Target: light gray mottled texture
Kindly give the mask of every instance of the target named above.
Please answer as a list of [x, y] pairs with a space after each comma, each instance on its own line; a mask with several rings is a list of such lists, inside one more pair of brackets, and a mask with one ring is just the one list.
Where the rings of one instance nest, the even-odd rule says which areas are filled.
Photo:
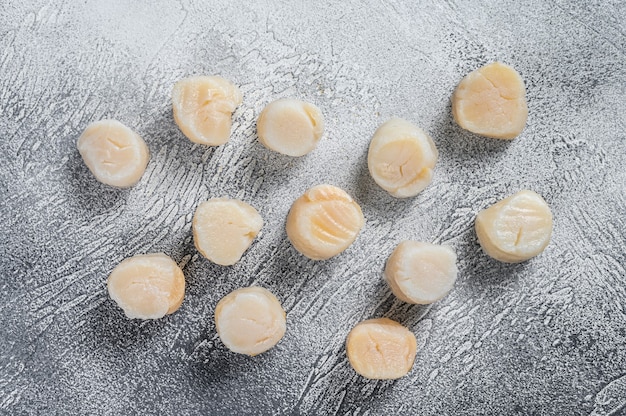
[[[456, 415], [465, 414], [626, 415], [626, 3], [622, 1], [383, 1], [283, 2], [96, 1], [62, 2], [31, 0], [0, 5], [0, 412], [4, 414], [411, 414]], [[515, 66], [526, 81], [530, 115], [524, 133], [512, 143], [477, 137], [458, 128], [451, 119], [450, 95], [466, 73], [495, 59]], [[360, 202], [367, 220], [363, 233], [344, 254], [325, 262], [308, 261], [287, 242], [283, 225], [291, 202], [309, 186], [325, 182], [343, 187]], [[542, 194], [554, 210], [555, 226], [552, 242], [542, 256], [520, 265], [504, 265], [485, 257], [477, 243], [472, 224], [477, 211], [524, 187]], [[391, 116], [405, 117], [430, 133], [441, 151], [433, 184], [416, 198], [396, 201], [376, 186], [366, 171], [366, 150], [374, 129]], [[129, 321], [107, 295], [105, 281], [113, 266], [131, 254], [164, 251], [181, 264], [189, 282], [185, 302], [177, 313], [156, 322]], [[213, 311], [217, 301], [229, 291], [250, 284], [262, 285], [277, 294], [287, 311], [288, 333], [276, 348], [254, 359], [229, 353], [214, 333]], [[193, 74], [220, 74], [240, 85], [245, 100], [235, 113], [231, 142], [215, 149], [191, 144], [178, 130], [171, 115], [170, 91], [175, 80]], [[451, 244], [458, 253], [460, 276], [453, 293], [431, 307], [410, 306], [394, 300], [381, 278], [384, 261], [398, 242], [408, 238]], [[212, 196], [238, 197], [258, 208], [266, 225], [241, 262], [232, 267], [217, 267], [199, 256], [192, 243], [191, 220], [196, 204]], [[152, 155], [141, 183], [129, 190], [116, 190], [95, 182], [74, 146], [85, 125], [101, 118], [117, 118], [144, 136]], [[361, 319], [383, 316], [398, 319], [416, 333], [420, 344], [415, 365], [409, 376], [393, 382], [366, 381], [354, 374], [345, 357], [344, 342], [348, 330]], [[269, 152], [255, 140], [255, 118], [266, 103], [282, 96], [314, 101], [326, 115], [327, 133], [314, 152], [298, 160]]]

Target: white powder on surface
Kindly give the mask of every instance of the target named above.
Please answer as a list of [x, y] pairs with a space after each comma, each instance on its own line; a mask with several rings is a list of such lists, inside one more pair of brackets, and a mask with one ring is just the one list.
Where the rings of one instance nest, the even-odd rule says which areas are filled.
[[[389, 414], [574, 414], [615, 415], [625, 410], [626, 296], [626, 172], [623, 165], [626, 152], [626, 39], [619, 24], [626, 20], [626, 8], [617, 1], [594, 5], [569, 1], [489, 4], [485, 2], [330, 2], [325, 5], [234, 2], [83, 2], [53, 6], [35, 0], [6, 6], [0, 14], [0, 190], [2, 194], [0, 233], [0, 410], [9, 414]], [[462, 130], [452, 122], [449, 97], [460, 79], [470, 71], [497, 58], [515, 67], [526, 81], [530, 120], [522, 135], [511, 142], [480, 138]], [[361, 235], [345, 253], [323, 263], [300, 257], [287, 241], [283, 223], [292, 201], [319, 182], [339, 185], [359, 201], [367, 221]], [[553, 241], [542, 255], [522, 265], [505, 265], [484, 256], [472, 228], [477, 211], [525, 187], [542, 194], [555, 213]], [[441, 154], [432, 184], [416, 198], [398, 201], [376, 186], [366, 170], [367, 147], [375, 128], [392, 116], [404, 117], [431, 134]], [[186, 299], [178, 312], [159, 321], [128, 321], [106, 294], [105, 278], [128, 255], [162, 251], [181, 263], [187, 279]], [[234, 113], [232, 141], [215, 149], [193, 144], [177, 129], [171, 114], [171, 87], [182, 76], [217, 73], [240, 85], [245, 101]], [[254, 358], [229, 353], [214, 332], [213, 313], [216, 302], [230, 291], [254, 283], [275, 292], [287, 311], [287, 334], [273, 350]], [[395, 300], [381, 278], [384, 261], [403, 238], [451, 244], [459, 257], [459, 278], [451, 294], [433, 306], [411, 306]], [[81, 160], [74, 143], [88, 122], [114, 117], [138, 132], [147, 142], [152, 156], [143, 179], [133, 189], [119, 190], [97, 183]], [[197, 254], [191, 236], [191, 218], [198, 202], [218, 196], [238, 197], [258, 208], [266, 225], [240, 262], [232, 267], [214, 266]], [[384, 316], [400, 321], [416, 333], [419, 349], [412, 373], [397, 381], [368, 381], [354, 374], [345, 356], [345, 336], [359, 320]], [[315, 103], [325, 113], [326, 133], [313, 153], [296, 159], [272, 153], [256, 141], [254, 121], [265, 104], [280, 97], [295, 97]]]

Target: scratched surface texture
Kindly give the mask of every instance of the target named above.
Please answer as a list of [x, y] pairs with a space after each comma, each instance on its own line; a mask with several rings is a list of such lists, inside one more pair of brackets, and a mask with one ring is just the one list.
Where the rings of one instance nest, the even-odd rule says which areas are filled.
[[[0, 10], [0, 413], [10, 415], [61, 414], [128, 415], [259, 414], [626, 415], [626, 4], [622, 1], [370, 1], [289, 2], [281, 1], [62, 1], [2, 2]], [[526, 130], [512, 143], [482, 138], [461, 130], [451, 119], [450, 96], [459, 80], [470, 71], [495, 59], [514, 65], [525, 79], [530, 113]], [[284, 223], [291, 202], [308, 187], [328, 182], [344, 188], [360, 202], [367, 220], [360, 237], [345, 253], [326, 262], [312, 262], [299, 255], [285, 238]], [[472, 227], [477, 211], [525, 187], [542, 193], [555, 213], [553, 240], [542, 256], [520, 265], [503, 265], [484, 256]], [[432, 185], [414, 199], [396, 200], [377, 187], [367, 173], [366, 150], [374, 129], [392, 115], [417, 123], [431, 134], [441, 153]], [[182, 265], [187, 281], [186, 299], [178, 312], [156, 322], [129, 321], [108, 297], [105, 282], [112, 268], [128, 255], [164, 251]], [[275, 349], [255, 358], [231, 354], [216, 336], [212, 314], [217, 301], [230, 291], [253, 283], [274, 291], [287, 311], [288, 332]], [[220, 74], [240, 85], [245, 101], [235, 112], [231, 142], [216, 148], [192, 145], [177, 128], [172, 117], [170, 94], [174, 81], [193, 74]], [[381, 278], [386, 257], [403, 238], [446, 243], [458, 251], [460, 275], [454, 291], [432, 307], [410, 306], [395, 300]], [[191, 219], [198, 202], [217, 196], [239, 197], [257, 208], [266, 221], [262, 232], [237, 266], [220, 268], [199, 256], [192, 242]], [[145, 137], [152, 158], [139, 185], [120, 191], [96, 182], [76, 151], [76, 140], [88, 123], [104, 118], [117, 118]], [[411, 374], [397, 381], [368, 381], [354, 374], [345, 356], [344, 339], [359, 320], [382, 316], [400, 321], [417, 334], [419, 351]], [[265, 104], [280, 97], [297, 97], [315, 102], [326, 114], [326, 134], [315, 151], [300, 159], [268, 152], [255, 139], [255, 119]]]

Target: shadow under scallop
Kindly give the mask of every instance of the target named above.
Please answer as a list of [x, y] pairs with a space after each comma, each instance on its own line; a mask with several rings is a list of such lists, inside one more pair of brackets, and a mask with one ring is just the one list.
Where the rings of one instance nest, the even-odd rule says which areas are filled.
[[[149, 165], [155, 162], [155, 158], [157, 154], [157, 149], [174, 146], [178, 147], [180, 152], [191, 157], [180, 158], [179, 162], [196, 165], [203, 158], [208, 160], [217, 147], [199, 145], [192, 142], [186, 137], [178, 127], [173, 118], [171, 108], [166, 108], [149, 118], [144, 119], [138, 131], [148, 145], [150, 152], [150, 158]], [[208, 156], [204, 153], [211, 152]]]
[[297, 402], [292, 410], [294, 414], [318, 414], [327, 413], [329, 409], [335, 409], [335, 414], [346, 414], [346, 410], [353, 410], [362, 404], [364, 400], [375, 400], [397, 381], [395, 380], [371, 380], [358, 375], [351, 366], [347, 357], [345, 347], [345, 340], [348, 331], [335, 334], [333, 338], [328, 340], [324, 349], [320, 348], [319, 354], [312, 364], [311, 372]]
[[[364, 404], [381, 400], [383, 396], [387, 395], [399, 379], [385, 380], [378, 380], [368, 379], [356, 373], [350, 364], [345, 352], [345, 345], [337, 354], [341, 363], [336, 366], [330, 376], [331, 380], [327, 382], [329, 386], [336, 386], [331, 393], [343, 398], [336, 408], [336, 414], [347, 414], [359, 408], [365, 407]], [[327, 409], [334, 406], [325, 405], [321, 406], [319, 410]]]
[[224, 383], [225, 379], [234, 378], [246, 373], [251, 365], [254, 365], [253, 360], [259, 357], [250, 357], [240, 354], [233, 353], [224, 346], [216, 335], [213, 339], [203, 341], [201, 345], [195, 349], [191, 357], [192, 361], [189, 364], [189, 368], [193, 376], [194, 382], [208, 387], [213, 384], [217, 384]]
[[121, 206], [125, 201], [129, 193], [129, 189], [116, 188], [102, 183], [97, 180], [85, 164], [80, 154], [77, 149], [73, 149], [70, 156], [64, 166], [66, 172], [67, 184], [67, 203], [77, 211], [82, 212], [85, 217], [92, 217], [103, 214], [115, 207]]
[[[195, 382], [208, 387], [213, 384], [223, 384], [226, 379], [239, 379], [258, 370], [280, 367], [284, 362], [279, 359], [285, 352], [281, 350], [280, 345], [253, 357], [243, 354], [232, 352], [225, 346], [214, 331], [207, 330], [202, 340], [189, 355], [189, 367]], [[282, 370], [289, 372], [288, 367]]]
[[368, 148], [366, 148], [359, 158], [357, 162], [359, 166], [357, 170], [355, 198], [361, 207], [363, 211], [365, 218], [394, 218], [403, 215], [404, 211], [412, 209], [417, 203], [417, 197], [403, 198], [396, 198], [392, 196], [378, 185], [373, 179], [370, 174], [368, 166]]
[[452, 113], [452, 103], [448, 100], [445, 110], [440, 114], [433, 124], [429, 132], [436, 144], [439, 154], [439, 159], [450, 161], [455, 161], [459, 163], [474, 161], [477, 155], [490, 160], [496, 160], [504, 156], [504, 152], [511, 144], [513, 140], [505, 140], [483, 137], [470, 132], [460, 127], [454, 120]]
[[172, 314], [157, 320], [146, 320], [130, 319], [125, 316], [123, 311], [105, 293], [106, 299], [88, 313], [85, 326], [85, 343], [91, 350], [110, 350], [118, 352], [130, 349], [148, 349], [154, 337], [158, 335], [168, 323]]
[[468, 265], [468, 271], [475, 273], [479, 273], [483, 277], [481, 280], [487, 282], [486, 277], [490, 279], [495, 278], [498, 280], [513, 278], [518, 274], [525, 270], [533, 259], [519, 263], [507, 263], [499, 261], [487, 255], [483, 250], [478, 240], [473, 224], [471, 229], [462, 235], [460, 242], [465, 249]]
[[256, 267], [253, 274], [248, 281], [248, 285], [259, 285], [269, 290], [279, 298], [285, 310], [290, 313], [291, 309], [301, 297], [303, 292], [307, 292], [314, 288], [321, 287], [326, 280], [333, 276], [333, 272], [339, 259], [333, 258], [323, 261], [317, 261], [309, 259], [297, 251], [290, 242], [283, 227], [282, 231], [277, 239], [273, 249]]
[[308, 155], [296, 157], [285, 155], [269, 149], [260, 143], [255, 130], [254, 134], [248, 138], [248, 143], [249, 151], [261, 165], [261, 169], [264, 174], [285, 177], [297, 176], [293, 172], [302, 172], [307, 162]]

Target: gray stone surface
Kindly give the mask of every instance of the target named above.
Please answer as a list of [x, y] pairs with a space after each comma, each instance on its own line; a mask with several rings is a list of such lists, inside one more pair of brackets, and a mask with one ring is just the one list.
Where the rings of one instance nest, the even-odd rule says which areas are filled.
[[[7, 415], [62, 414], [434, 414], [618, 415], [626, 413], [626, 5], [623, 1], [352, 1], [306, 2], [106, 1], [56, 2], [33, 0], [2, 3], [0, 16], [0, 412]], [[468, 72], [495, 59], [515, 66], [526, 81], [530, 115], [525, 132], [512, 143], [477, 137], [458, 128], [451, 119], [450, 96], [457, 83]], [[355, 244], [340, 256], [325, 262], [306, 261], [287, 242], [283, 225], [291, 202], [309, 186], [325, 182], [343, 187], [360, 201], [368, 223]], [[520, 265], [504, 265], [485, 257], [477, 243], [472, 223], [478, 210], [524, 187], [541, 193], [555, 212], [553, 241], [542, 256]], [[391, 116], [405, 117], [430, 132], [441, 154], [432, 185], [416, 198], [396, 201], [375, 185], [366, 171], [367, 144], [375, 128]], [[156, 322], [129, 321], [107, 296], [105, 278], [117, 263], [129, 255], [157, 251], [168, 253], [183, 266], [188, 284], [185, 302], [177, 313]], [[276, 348], [254, 359], [229, 353], [216, 335], [212, 315], [216, 302], [229, 291], [252, 283], [273, 290], [287, 309], [288, 333]], [[241, 86], [245, 100], [236, 112], [231, 142], [216, 149], [193, 145], [178, 130], [171, 115], [170, 90], [177, 79], [194, 74], [221, 74]], [[450, 244], [458, 251], [460, 275], [453, 293], [431, 307], [409, 306], [395, 300], [381, 279], [385, 259], [399, 241], [409, 238]], [[212, 196], [239, 197], [257, 207], [267, 224], [240, 264], [219, 268], [197, 255], [189, 229], [196, 204]], [[141, 183], [129, 190], [116, 190], [95, 182], [76, 151], [75, 141], [89, 121], [116, 117], [146, 138], [152, 157]], [[420, 349], [410, 375], [394, 382], [367, 381], [354, 374], [345, 358], [344, 341], [348, 330], [361, 319], [383, 316], [399, 320], [416, 333]], [[287, 96], [312, 100], [326, 113], [327, 133], [313, 153], [298, 160], [272, 153], [255, 141], [255, 118], [270, 100]]]

